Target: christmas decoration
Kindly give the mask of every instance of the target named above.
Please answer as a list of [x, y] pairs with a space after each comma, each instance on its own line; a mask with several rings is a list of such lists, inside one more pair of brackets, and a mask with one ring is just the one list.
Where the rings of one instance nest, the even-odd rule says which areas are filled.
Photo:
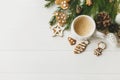
[[94, 50], [94, 54], [97, 56], [100, 56], [101, 55], [103, 50], [106, 48], [106, 44], [104, 42], [100, 42], [99, 44], [98, 42], [98, 48]]
[[86, 48], [89, 43], [89, 41], [83, 41], [77, 45], [74, 50], [74, 53], [77, 54], [82, 53]]
[[[65, 30], [69, 30], [74, 19], [79, 16], [82, 15], [86, 15], [91, 16], [94, 20], [96, 24], [97, 31], [93, 34], [97, 37], [94, 38], [99, 38], [101, 39], [108, 40], [108, 41], [111, 45], [116, 47], [118, 43], [117, 40], [118, 42], [117, 36], [120, 40], [120, 8], [119, 9], [120, 4], [120, 0], [44, 0], [48, 3], [44, 6], [47, 8], [49, 8], [54, 5], [57, 5], [56, 10], [55, 10], [53, 15], [49, 22], [50, 24], [53, 35], [54, 36], [63, 36], [63, 31]], [[88, 41], [83, 41], [75, 47], [74, 53], [78, 54], [84, 51], [86, 47], [89, 43]], [[100, 55], [101, 55], [103, 50], [106, 48], [106, 44], [104, 42], [100, 42], [97, 49], [95, 49], [95, 55], [99, 56]], [[77, 41], [76, 37], [74, 40], [72, 37], [68, 37], [68, 40], [71, 45], [75, 45]], [[99, 31], [99, 35], [95, 35], [95, 34], [98, 30]]]
[[68, 9], [69, 7], [69, 1], [71, 0], [55, 0], [55, 4], [60, 5], [61, 8], [64, 9]]
[[52, 30], [53, 36], [54, 38], [54, 36], [58, 36], [62, 37], [63, 35], [63, 30], [65, 29], [58, 24], [55, 25], [49, 28]]
[[55, 12], [56, 19], [58, 23], [62, 26], [66, 23], [66, 21], [67, 17], [65, 13], [59, 12]]
[[[68, 17], [64, 26], [66, 26], [65, 30], [66, 28], [66, 30], [70, 28], [71, 26], [71, 24], [75, 17], [76, 18], [78, 16], [84, 14], [82, 15], [87, 15], [92, 16], [95, 20], [97, 25], [97, 29], [104, 30], [104, 28], [105, 28], [109, 27], [111, 23], [114, 24], [115, 24], [115, 16], [117, 21], [117, 23], [119, 19], [118, 19], [116, 15], [118, 14], [116, 13], [120, 10], [119, 9], [120, 0], [44, 0], [48, 2], [48, 3], [44, 6], [48, 8], [52, 6], [53, 5], [59, 5], [59, 6], [55, 12], [57, 11], [66, 12], [66, 15], [68, 15]], [[54, 15], [53, 15], [52, 19], [50, 21], [50, 25], [53, 25], [51, 26], [55, 25], [56, 21], [56, 19]]]
[[68, 37], [68, 42], [69, 40], [70, 45], [75, 45], [76, 44], [76, 40], [70, 37]]
[[97, 14], [96, 22], [96, 26], [98, 30], [102, 30], [110, 26], [111, 22], [111, 19], [108, 13], [104, 12], [99, 12], [101, 13]]
[[62, 1], [61, 4], [61, 8], [64, 9], [68, 9], [69, 7], [69, 3], [68, 5], [67, 1]]
[[111, 24], [108, 29], [109, 29], [109, 32], [113, 33], [118, 32], [119, 26], [116, 24]]

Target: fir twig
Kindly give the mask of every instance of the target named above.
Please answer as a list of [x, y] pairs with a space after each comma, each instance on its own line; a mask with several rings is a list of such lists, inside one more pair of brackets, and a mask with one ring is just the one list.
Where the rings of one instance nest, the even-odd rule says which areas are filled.
[[54, 5], [55, 0], [45, 0], [45, 1], [49, 2], [45, 4], [45, 7], [48, 8]]
[[[117, 14], [117, 12], [120, 12], [119, 3], [120, 5], [120, 0], [114, 0], [111, 2], [108, 1], [110, 0], [92, 0], [92, 4], [91, 6], [87, 6], [85, 1], [87, 0], [83, 0], [83, 2], [82, 2], [79, 0], [70, 0], [69, 4], [69, 8], [70, 9], [64, 10], [59, 7], [58, 7], [56, 11], [59, 11], [66, 12], [69, 17], [67, 19], [66, 25], [66, 29], [69, 29], [73, 20], [74, 20], [74, 18], [80, 15], [83, 15], [81, 14], [92, 16], [95, 20], [95, 18], [97, 14], [98, 13], [103, 11], [107, 12], [110, 16], [112, 20], [113, 23], [115, 23], [115, 17]], [[48, 2], [48, 3], [44, 6], [48, 8], [55, 4], [55, 0], [44, 0]], [[52, 16], [52, 17], [49, 23], [51, 24], [49, 25], [54, 25], [56, 23], [56, 19], [55, 16]], [[81, 6], [82, 8], [82, 10], [80, 14], [77, 14], [76, 12], [76, 8], [77, 6]]]
[[78, 5], [79, 7], [81, 3], [80, 0], [71, 0], [70, 5], [68, 12], [69, 13], [68, 16], [69, 16], [67, 20], [66, 26], [66, 30], [69, 29], [70, 29], [71, 24], [75, 17], [79, 16], [78, 15], [76, 12], [76, 8]]
[[[50, 21], [49, 22], [49, 23], [52, 27], [55, 23], [56, 25], [56, 16], [53, 15]], [[62, 10], [59, 6], [55, 12], [61, 11]]]
[[56, 22], [56, 17], [54, 16], [52, 16], [51, 20], [49, 22], [52, 27]]

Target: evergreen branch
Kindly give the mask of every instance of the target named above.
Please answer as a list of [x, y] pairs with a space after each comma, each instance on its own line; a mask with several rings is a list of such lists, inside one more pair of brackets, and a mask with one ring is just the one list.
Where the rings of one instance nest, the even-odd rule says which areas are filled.
[[119, 6], [117, 8], [117, 12], [120, 13], [120, 0], [117, 0], [117, 5], [115, 6]]
[[[56, 24], [56, 16], [53, 15], [50, 21], [49, 22], [50, 25], [52, 26]], [[59, 6], [55, 12], [61, 11], [62, 10]]]
[[48, 8], [54, 5], [55, 0], [45, 0], [45, 1], [49, 2], [45, 4], [45, 7]]
[[52, 16], [51, 21], [50, 19], [49, 23], [52, 27], [56, 22], [56, 17], [54, 16]]
[[69, 9], [68, 12], [69, 13], [68, 16], [69, 16], [67, 20], [65, 21], [67, 21], [66, 24], [66, 28], [64, 29], [67, 29], [65, 30], [70, 29], [72, 21], [75, 20], [73, 19], [79, 15], [76, 13], [76, 8], [78, 5], [79, 7], [81, 3], [80, 0], [71, 0], [70, 3]]
[[[114, 0], [111, 2], [108, 1], [110, 0], [92, 0], [93, 4], [92, 2], [92, 6], [87, 6], [85, 1], [87, 0], [83, 0], [83, 2], [82, 2], [79, 0], [70, 0], [69, 4], [69, 8], [66, 10], [64, 10], [59, 7], [58, 7], [56, 11], [66, 12], [69, 17], [68, 17], [66, 21], [67, 21], [65, 27], [66, 25], [66, 29], [69, 29], [73, 20], [74, 20], [74, 18], [80, 15], [87, 15], [91, 16], [95, 19], [97, 14], [100, 12], [104, 12], [103, 11], [107, 12], [110, 16], [113, 23], [115, 23], [115, 17], [117, 14], [117, 12], [120, 12], [120, 7], [119, 9], [120, 1], [120, 0]], [[48, 3], [44, 6], [48, 8], [55, 4], [55, 0], [44, 0], [48, 2]], [[54, 25], [56, 22], [56, 17], [54, 16], [53, 15], [50, 21], [49, 20], [50, 25]], [[77, 14], [76, 12], [76, 8], [77, 6], [81, 6], [82, 8], [82, 10], [80, 14]]]

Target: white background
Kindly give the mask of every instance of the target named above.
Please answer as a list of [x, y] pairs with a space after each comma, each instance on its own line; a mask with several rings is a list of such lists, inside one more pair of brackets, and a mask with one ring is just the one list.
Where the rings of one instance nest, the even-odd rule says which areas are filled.
[[97, 80], [119, 80], [120, 78], [120, 49], [118, 48], [114, 48], [108, 44], [108, 48], [104, 51], [102, 56], [98, 57], [97, 58], [94, 54], [93, 56], [93, 50], [97, 47], [97, 43], [101, 40], [92, 40], [90, 45], [88, 46], [86, 51], [84, 53], [77, 55], [73, 54], [73, 47], [70, 46], [67, 40], [67, 38], [70, 33], [70, 31], [63, 32], [65, 36], [63, 38], [57, 37], [55, 38], [51, 37], [51, 31], [50, 31], [48, 22], [53, 12], [53, 10], [44, 8], [45, 1], [43, 0], [0, 0], [0, 80]]

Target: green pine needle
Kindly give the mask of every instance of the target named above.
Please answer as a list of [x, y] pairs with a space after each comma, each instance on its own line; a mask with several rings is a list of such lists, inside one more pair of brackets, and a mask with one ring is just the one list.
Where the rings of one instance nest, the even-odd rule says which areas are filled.
[[48, 8], [54, 5], [55, 0], [44, 0], [48, 2], [45, 4], [46, 9], [47, 8]]
[[[107, 12], [110, 16], [112, 20], [113, 23], [115, 23], [115, 16], [116, 16], [119, 11], [120, 13], [119, 3], [120, 5], [120, 0], [112, 0], [114, 1], [110, 3], [109, 0], [92, 0], [92, 4], [93, 2], [92, 6], [87, 6], [85, 1], [87, 0], [83, 0], [83, 2], [82, 2], [79, 0], [70, 0], [69, 5], [69, 9], [65, 10], [62, 10], [59, 6], [56, 11], [59, 11], [66, 12], [69, 17], [68, 17], [65, 27], [66, 25], [66, 29], [70, 29], [72, 21], [74, 20], [74, 18], [80, 15], [84, 15], [82, 14], [92, 16], [94, 19], [98, 13], [103, 11]], [[47, 4], [44, 6], [48, 8], [54, 5], [55, 4], [55, 0], [44, 0], [47, 1]], [[50, 25], [54, 25], [56, 23], [56, 19], [54, 15], [50, 21]], [[76, 12], [76, 8], [77, 6], [81, 6], [82, 8], [82, 10], [80, 14], [77, 14]]]

